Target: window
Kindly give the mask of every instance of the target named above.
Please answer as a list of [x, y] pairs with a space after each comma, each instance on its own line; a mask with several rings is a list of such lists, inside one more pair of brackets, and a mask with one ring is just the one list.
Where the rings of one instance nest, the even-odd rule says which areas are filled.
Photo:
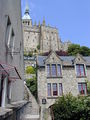
[[6, 36], [5, 40], [6, 38], [5, 42], [6, 40], [6, 45], [8, 48], [8, 44], [10, 40], [11, 36], [11, 22], [9, 16], [6, 16], [7, 25], [6, 28], [6, 33], [5, 38]]
[[85, 69], [83, 64], [77, 64], [76, 67], [77, 76], [85, 76]]
[[62, 76], [61, 71], [61, 65], [59, 64], [55, 65], [57, 64], [51, 64], [53, 65], [47, 64], [47, 77], [61, 77]]
[[62, 88], [62, 84], [60, 82], [59, 85], [59, 96], [62, 96], [63, 92]]
[[48, 83], [48, 96], [51, 96], [51, 83]]
[[50, 65], [49, 63], [47, 66], [47, 76], [50, 77], [51, 76]]
[[62, 96], [63, 92], [62, 85], [62, 83], [57, 84], [59, 83], [48, 83], [47, 86], [47, 93], [48, 97], [55, 97]]
[[56, 64], [52, 64], [52, 70], [51, 74], [52, 76], [56, 76]]
[[57, 83], [53, 83], [53, 96], [57, 96], [58, 94]]
[[61, 76], [61, 67], [59, 63], [57, 66], [57, 76]]
[[87, 93], [87, 87], [86, 83], [78, 83], [79, 94], [82, 95], [86, 95]]

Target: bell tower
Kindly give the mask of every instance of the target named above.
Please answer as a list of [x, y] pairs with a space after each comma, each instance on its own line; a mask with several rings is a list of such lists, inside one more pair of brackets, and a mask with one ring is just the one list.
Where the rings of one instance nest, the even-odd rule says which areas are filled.
[[28, 26], [32, 26], [32, 20], [30, 16], [30, 12], [28, 2], [26, 4], [25, 11], [24, 15], [22, 19], [23, 25]]

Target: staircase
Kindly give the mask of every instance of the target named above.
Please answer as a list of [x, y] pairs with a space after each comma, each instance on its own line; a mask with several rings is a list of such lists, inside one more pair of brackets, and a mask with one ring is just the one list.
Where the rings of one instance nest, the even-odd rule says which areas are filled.
[[25, 99], [28, 99], [30, 102], [26, 108], [24, 115], [24, 120], [40, 120], [39, 110], [39, 106], [35, 98], [31, 93], [25, 84]]

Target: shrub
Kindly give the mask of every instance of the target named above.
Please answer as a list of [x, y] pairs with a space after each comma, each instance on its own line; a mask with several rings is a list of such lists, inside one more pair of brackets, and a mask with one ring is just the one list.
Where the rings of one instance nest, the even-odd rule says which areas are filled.
[[70, 94], [68, 94], [68, 95], [60, 97], [53, 106], [53, 108], [52, 106], [54, 116], [54, 120], [90, 120], [90, 98], [86, 97], [74, 97]]
[[27, 66], [26, 69], [26, 73], [29, 74], [35, 74], [36, 72], [35, 68], [31, 66]]
[[37, 81], [36, 77], [32, 77], [34, 78], [28, 79], [26, 80], [26, 84], [29, 89], [31, 92], [35, 97], [37, 100]]

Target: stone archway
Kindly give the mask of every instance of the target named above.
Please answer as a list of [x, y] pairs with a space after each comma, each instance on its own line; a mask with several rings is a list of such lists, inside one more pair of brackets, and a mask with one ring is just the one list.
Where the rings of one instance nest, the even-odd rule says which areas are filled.
[[54, 120], [53, 108], [53, 106], [52, 104], [49, 108], [50, 110], [51, 120]]

